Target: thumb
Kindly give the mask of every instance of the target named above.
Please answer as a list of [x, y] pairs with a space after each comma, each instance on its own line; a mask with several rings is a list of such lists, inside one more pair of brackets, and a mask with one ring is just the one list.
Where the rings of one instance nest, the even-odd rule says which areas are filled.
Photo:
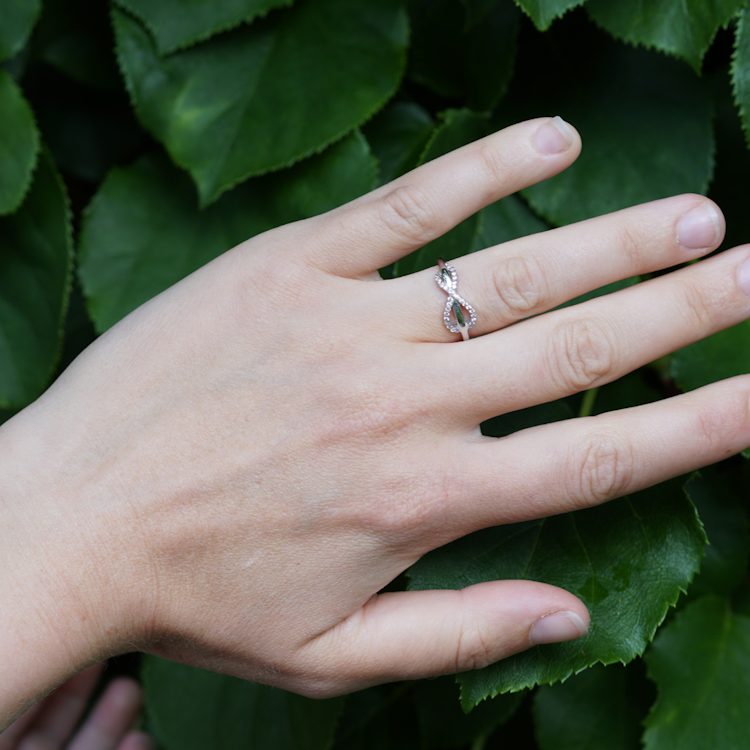
[[313, 652], [306, 655], [318, 665], [326, 664], [323, 680], [325, 695], [348, 692], [384, 682], [422, 678], [481, 668], [534, 645], [571, 640], [586, 635], [590, 622], [589, 613], [581, 601], [565, 590], [540, 582], [507, 580], [477, 584], [461, 590], [433, 590], [387, 593], [374, 596], [360, 609], [338, 625], [307, 644]]

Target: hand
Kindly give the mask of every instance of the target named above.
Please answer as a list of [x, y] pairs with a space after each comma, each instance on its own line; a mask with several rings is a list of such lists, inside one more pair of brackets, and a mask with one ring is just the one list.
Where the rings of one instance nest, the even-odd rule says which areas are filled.
[[[578, 155], [581, 141], [573, 129], [544, 118], [516, 125], [432, 162], [336, 211], [266, 233], [235, 248], [141, 307], [96, 341], [38, 401], [0, 429], [6, 547], [0, 554], [0, 571], [23, 569], [33, 596], [24, 598], [1, 571], [3, 590], [17, 592], [3, 621], [5, 650], [21, 642], [22, 623], [35, 615], [42, 629], [34, 641], [43, 652], [26, 671], [39, 684], [61, 678], [95, 658], [135, 649], [314, 696], [331, 696], [389, 680], [418, 678], [480, 667], [535, 644], [580, 637], [589, 623], [585, 606], [569, 592], [534, 581], [496, 581], [457, 591], [376, 593], [426, 552], [478, 529], [588, 507], [724, 458], [750, 445], [750, 378], [740, 377], [653, 405], [538, 427], [497, 441], [482, 437], [477, 426], [485, 419], [604, 384], [652, 360], [750, 316], [745, 246], [581, 306], [552, 311], [559, 303], [615, 280], [674, 266], [715, 249], [723, 238], [723, 217], [712, 203], [699, 195], [678, 196], [507, 243], [455, 260], [461, 294], [479, 313], [472, 340], [464, 343], [442, 325], [444, 297], [431, 270], [383, 282], [376, 271], [433, 239], [485, 205], [565, 169]], [[0, 682], [21, 685], [19, 670], [0, 666]], [[56, 662], [48, 641], [65, 643], [67, 660]]]
[[111, 682], [96, 704], [91, 713], [72, 739], [70, 737], [80, 718], [104, 668], [103, 662], [88, 668], [70, 679], [53, 693], [25, 713], [0, 735], [0, 750], [29, 750], [33, 749], [56, 750], [64, 747], [68, 750], [146, 750], [155, 747], [149, 737], [141, 732], [129, 731], [141, 708], [141, 689], [137, 682], [129, 678], [119, 678]]

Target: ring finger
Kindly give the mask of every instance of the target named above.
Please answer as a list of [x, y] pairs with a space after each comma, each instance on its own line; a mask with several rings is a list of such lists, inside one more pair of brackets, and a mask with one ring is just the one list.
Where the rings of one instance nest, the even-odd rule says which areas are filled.
[[[517, 321], [549, 310], [578, 296], [615, 281], [666, 268], [691, 260], [715, 249], [723, 239], [725, 225], [720, 210], [710, 201], [698, 195], [682, 195], [631, 208], [576, 224], [525, 237], [463, 257], [453, 263], [459, 276], [458, 292], [477, 312], [477, 321], [471, 332], [472, 337], [491, 332]], [[442, 314], [446, 296], [433, 281], [435, 268], [381, 285], [379, 291], [389, 295], [390, 303], [384, 307], [394, 312], [390, 329], [415, 340], [428, 341], [456, 341], [458, 337], [444, 327]], [[409, 320], [409, 332], [403, 330], [403, 320]], [[403, 300], [409, 300], [406, 317]]]

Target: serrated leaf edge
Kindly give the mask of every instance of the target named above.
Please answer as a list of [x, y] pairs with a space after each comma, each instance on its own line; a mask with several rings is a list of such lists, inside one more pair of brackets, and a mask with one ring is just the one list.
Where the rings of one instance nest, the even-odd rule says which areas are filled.
[[30, 190], [33, 181], [33, 177], [37, 167], [42, 146], [41, 136], [33, 109], [24, 94], [21, 88], [7, 71], [0, 69], [0, 75], [7, 75], [13, 84], [17, 89], [20, 97], [26, 107], [31, 123], [31, 128], [34, 139], [34, 152], [28, 168], [24, 186], [15, 203], [11, 204], [10, 208], [4, 210], [0, 210], [0, 217], [12, 215], [23, 205]]
[[[200, 209], [204, 209], [216, 202], [223, 194], [251, 178], [258, 177], [287, 169], [295, 164], [313, 156], [318, 155], [356, 130], [360, 129], [385, 107], [398, 91], [405, 74], [410, 35], [410, 28], [408, 16], [402, 6], [400, 10], [406, 33], [406, 42], [399, 54], [400, 62], [400, 70], [392, 86], [381, 100], [359, 121], [341, 131], [317, 146], [301, 153], [284, 162], [268, 168], [249, 172], [213, 191], [206, 197], [190, 167], [177, 160], [167, 147], [163, 144], [170, 159], [176, 166], [188, 172], [197, 189]], [[115, 41], [115, 56], [134, 110], [141, 124], [161, 143], [154, 133], [145, 125], [136, 98], [133, 84], [128, 75], [118, 39], [115, 16], [116, 9], [113, 4], [110, 15]], [[136, 22], [141, 23], [137, 16], [132, 16]], [[143, 25], [147, 32], [152, 35], [147, 26]]]
[[524, 0], [514, 0], [514, 2], [532, 22], [538, 31], [544, 32], [550, 28], [555, 21], [563, 17], [568, 13], [576, 8], [580, 7], [585, 4], [588, 0], [580, 0], [564, 10], [561, 13], [553, 15], [546, 24], [538, 25], [530, 11], [527, 10], [522, 3]]
[[[670, 609], [676, 605], [681, 595], [686, 593], [695, 576], [700, 571], [700, 564], [693, 569], [687, 582], [684, 586], [678, 586], [674, 595], [667, 598], [663, 606], [663, 610], [651, 632], [646, 638], [642, 649], [634, 654], [631, 660], [614, 659], [610, 660], [596, 659], [577, 670], [572, 669], [562, 677], [543, 683], [535, 682], [531, 684], [515, 687], [505, 691], [492, 691], [475, 702], [466, 695], [461, 679], [461, 675], [457, 675], [456, 680], [460, 687], [460, 699], [462, 708], [466, 714], [483, 701], [502, 694], [519, 692], [526, 689], [532, 689], [542, 684], [547, 684], [551, 685], [564, 682], [569, 678], [597, 664], [608, 665], [620, 663], [624, 666], [635, 659], [641, 657], [654, 639], [659, 628], [663, 623]], [[705, 545], [708, 541], [703, 523], [700, 518], [695, 505], [690, 498], [685, 488], [695, 474], [691, 474], [682, 484], [683, 495], [692, 510]], [[706, 555], [704, 548], [701, 557]]]
[[114, 4], [119, 5], [121, 9], [126, 11], [141, 22], [155, 40], [156, 47], [160, 56], [165, 56], [176, 52], [185, 50], [199, 43], [207, 41], [213, 37], [233, 30], [239, 27], [264, 18], [274, 11], [288, 9], [294, 4], [295, 0], [280, 0], [278, 5], [241, 18], [236, 21], [217, 25], [206, 32], [179, 44], [175, 45], [163, 46], [157, 31], [151, 23], [143, 16], [126, 0], [113, 0]]

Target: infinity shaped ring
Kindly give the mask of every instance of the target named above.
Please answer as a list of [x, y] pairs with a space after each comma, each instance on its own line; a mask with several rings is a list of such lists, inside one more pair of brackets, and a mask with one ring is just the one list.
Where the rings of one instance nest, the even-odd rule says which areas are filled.
[[469, 340], [469, 329], [475, 325], [477, 318], [474, 308], [457, 293], [458, 279], [456, 270], [452, 265], [439, 258], [438, 263], [439, 270], [434, 277], [439, 287], [449, 295], [444, 309], [443, 320], [446, 327], [451, 333], [460, 333], [464, 341]]

